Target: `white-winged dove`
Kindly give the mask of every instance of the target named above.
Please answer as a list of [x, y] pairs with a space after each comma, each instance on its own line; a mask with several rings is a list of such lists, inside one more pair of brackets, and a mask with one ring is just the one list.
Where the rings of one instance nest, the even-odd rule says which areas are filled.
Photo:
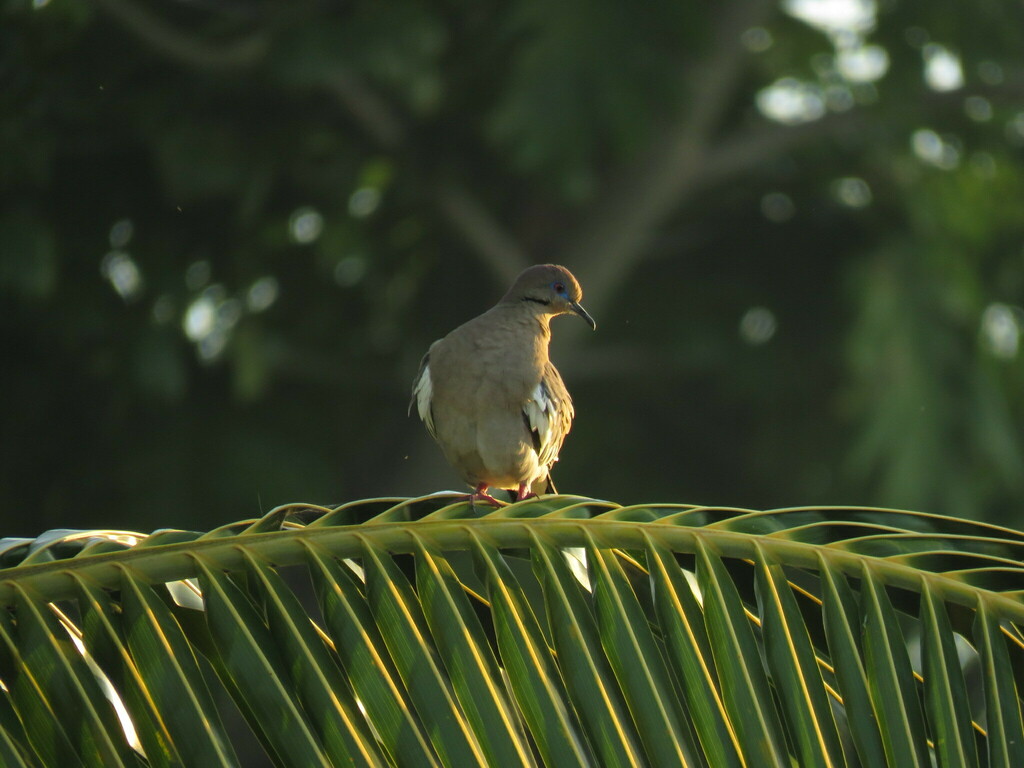
[[570, 428], [574, 413], [571, 399], [557, 370], [549, 360], [550, 318], [572, 312], [596, 329], [596, 323], [579, 302], [583, 294], [575, 277], [564, 267], [549, 264], [532, 266], [521, 273], [504, 297], [491, 309], [462, 325], [431, 345], [413, 385], [410, 412], [413, 404], [449, 462], [475, 491], [472, 498], [498, 504], [487, 492], [490, 487], [516, 490], [518, 500], [532, 496], [534, 485], [543, 482], [545, 491], [555, 492], [549, 473]]

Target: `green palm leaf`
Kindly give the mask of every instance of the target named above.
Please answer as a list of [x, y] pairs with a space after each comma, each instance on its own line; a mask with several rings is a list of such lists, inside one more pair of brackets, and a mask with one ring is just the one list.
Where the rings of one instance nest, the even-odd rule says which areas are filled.
[[[120, 532], [54, 532], [33, 541], [0, 541], [0, 762], [13, 766], [118, 765], [196, 766], [238, 765], [257, 748], [279, 766], [662, 765], [707, 766], [1024, 766], [1024, 733], [1019, 686], [1024, 663], [1023, 533], [919, 513], [871, 509], [790, 509], [765, 512], [665, 505], [624, 507], [574, 496], [545, 497], [490, 511], [444, 495], [415, 499], [375, 499], [331, 509], [294, 505], [204, 534], [165, 530], [148, 537]], [[225, 725], [242, 720], [252, 735]]]

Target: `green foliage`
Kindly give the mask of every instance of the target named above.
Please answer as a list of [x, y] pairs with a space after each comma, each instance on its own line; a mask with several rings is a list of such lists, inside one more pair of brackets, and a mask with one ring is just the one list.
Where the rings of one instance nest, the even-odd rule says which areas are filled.
[[1021, 549], [1024, 533], [966, 521], [897, 510], [811, 507], [760, 512], [668, 504], [625, 507], [584, 497], [554, 496], [484, 510], [448, 494], [414, 499], [374, 499], [328, 508], [293, 505], [204, 533], [165, 529], [148, 536], [112, 531], [56, 531], [34, 540], [4, 539], [0, 546], [0, 750], [6, 765], [325, 765], [380, 766], [553, 765], [651, 765], [1016, 766], [1024, 759], [1018, 671], [1024, 657]]
[[[0, 397], [7, 406], [0, 457], [0, 509], [7, 529], [29, 534], [67, 524], [98, 527], [207, 526], [299, 497], [321, 501], [450, 487], [456, 480], [405, 409], [409, 382], [427, 344], [500, 297], [511, 275], [533, 261], [563, 261], [579, 276], [601, 331], [585, 339], [556, 323], [556, 357], [580, 413], [558, 468], [558, 485], [621, 499], [680, 496], [755, 507], [837, 502], [908, 507], [1019, 524], [1024, 458], [1020, 336], [1024, 321], [1023, 114], [1024, 12], [1017, 2], [848, 3], [866, 15], [844, 26], [800, 11], [832, 4], [731, 0], [722, 3], [654, 2], [355, 3], [101, 0], [8, 0], [0, 4], [0, 290], [4, 369]], [[939, 52], [955, 58], [963, 84], [929, 87], [924, 63]], [[765, 99], [780, 93], [805, 111], [772, 113]]]

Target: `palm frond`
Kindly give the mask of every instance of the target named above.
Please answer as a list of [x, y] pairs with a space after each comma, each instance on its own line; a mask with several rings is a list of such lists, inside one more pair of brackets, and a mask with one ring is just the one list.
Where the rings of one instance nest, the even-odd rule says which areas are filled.
[[[1024, 661], [1023, 534], [1008, 529], [914, 512], [851, 508], [797, 508], [762, 512], [676, 505], [622, 506], [576, 496], [545, 497], [490, 510], [444, 495], [413, 499], [374, 499], [330, 509], [297, 504], [208, 532], [55, 532], [36, 539], [0, 541], [0, 760], [5, 765], [237, 766], [255, 743], [275, 765], [428, 766], [511, 765], [864, 766], [1024, 766], [1024, 744], [1019, 689]], [[224, 725], [242, 719], [251, 736]]]

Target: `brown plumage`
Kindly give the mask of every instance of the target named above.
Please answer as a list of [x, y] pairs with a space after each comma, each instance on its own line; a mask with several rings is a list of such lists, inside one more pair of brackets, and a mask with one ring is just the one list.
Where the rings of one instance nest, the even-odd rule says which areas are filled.
[[495, 502], [486, 492], [489, 487], [515, 489], [520, 499], [534, 494], [534, 486], [554, 492], [549, 475], [574, 416], [571, 399], [556, 368], [549, 361], [550, 319], [560, 314], [575, 313], [596, 328], [594, 321], [579, 303], [583, 293], [570, 271], [558, 265], [536, 265], [522, 272], [504, 297], [488, 311], [462, 325], [431, 346], [414, 381], [410, 411], [413, 404], [450, 463], [475, 491], [475, 498]]

